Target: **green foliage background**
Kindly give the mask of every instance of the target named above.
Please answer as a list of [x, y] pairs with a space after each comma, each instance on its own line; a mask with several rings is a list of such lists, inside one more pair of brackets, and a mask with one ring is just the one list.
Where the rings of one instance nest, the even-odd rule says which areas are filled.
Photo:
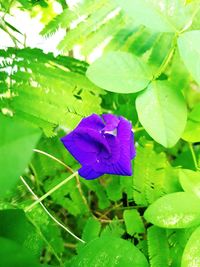
[[[0, 266], [9, 267], [40, 266], [100, 267], [124, 266], [153, 267], [166, 266], [179, 267], [200, 266], [200, 110], [200, 0], [123, 0], [84, 0], [70, 8], [69, 1], [59, 0], [8, 0], [0, 0], [0, 30], [7, 34], [13, 42], [13, 46], [0, 50], [0, 247]], [[64, 148], [59, 139], [75, 127], [82, 118], [93, 113], [101, 114], [109, 112], [126, 117], [132, 121], [137, 154], [133, 164], [134, 173], [132, 177], [105, 175], [97, 180], [87, 181], [77, 176], [42, 201], [55, 220], [38, 204], [31, 209], [27, 208], [34, 202], [34, 197], [22, 182], [22, 178], [39, 198], [68, 177], [79, 168], [78, 164]], [[8, 22], [7, 15], [12, 13], [12, 9], [19, 9], [33, 17], [40, 13], [44, 27], [40, 34], [47, 39], [61, 28], [67, 32], [58, 45], [59, 55], [55, 57], [52, 53], [44, 53], [41, 49], [28, 47], [20, 41], [23, 34], [13, 25]], [[103, 55], [91, 64], [90, 57], [100, 47]], [[74, 45], [79, 45], [83, 61], [74, 57]], [[58, 224], [60, 222], [86, 243], [77, 240]], [[52, 7], [55, 2], [61, 6], [63, 11], [57, 15]], [[52, 156], [40, 154], [40, 150]]]

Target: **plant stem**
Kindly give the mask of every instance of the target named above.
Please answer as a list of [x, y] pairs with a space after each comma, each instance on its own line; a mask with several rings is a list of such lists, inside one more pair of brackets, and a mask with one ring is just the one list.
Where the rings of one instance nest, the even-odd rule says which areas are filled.
[[[52, 220], [66, 231], [76, 239], [81, 242], [84, 243], [86, 242], [78, 237], [73, 233], [65, 226], [56, 219], [47, 209], [43, 204], [41, 201], [42, 198], [38, 198], [38, 197], [32, 190], [23, 178], [21, 175], [20, 178], [21, 180], [27, 188], [34, 197], [36, 200], [37, 201], [32, 204], [36, 205], [38, 202], [44, 210]], [[30, 208], [31, 206], [27, 208], [29, 209], [25, 209], [25, 212], [27, 212]], [[67, 179], [62, 182], [62, 183], [66, 181]], [[67, 178], [73, 177], [71, 176]], [[58, 185], [61, 185], [62, 187], [61, 183]], [[59, 188], [57, 185], [57, 189]], [[53, 190], [55, 188], [54, 186]], [[51, 191], [50, 189], [49, 193]]]
[[[70, 172], [73, 174], [74, 172], [72, 168], [71, 168], [59, 159], [52, 155], [48, 153], [41, 150], [35, 149], [33, 149], [33, 151], [39, 153], [48, 157], [52, 159], [57, 162], [63, 166]], [[78, 173], [77, 172], [76, 177], [77, 187], [82, 199], [83, 199], [83, 201], [89, 211], [90, 211], [90, 209], [88, 205], [87, 201], [82, 191], [81, 185], [79, 179]]]
[[28, 207], [25, 210], [26, 212], [31, 210], [35, 205], [39, 203], [47, 197], [57, 190], [72, 179], [73, 177], [77, 175], [78, 172], [77, 171], [71, 175], [61, 182], [55, 186], [46, 193], [41, 197], [39, 198], [33, 203]]
[[41, 150], [35, 149], [33, 149], [33, 151], [44, 155], [54, 160], [62, 165], [68, 170], [73, 173], [73, 170], [63, 162], [57, 158], [50, 154]]
[[137, 127], [139, 128], [134, 128], [132, 129], [133, 133], [139, 132], [145, 130], [143, 127]]
[[197, 160], [194, 149], [192, 143], [188, 142], [189, 146], [192, 156], [194, 164], [196, 169], [199, 170], [199, 168]]

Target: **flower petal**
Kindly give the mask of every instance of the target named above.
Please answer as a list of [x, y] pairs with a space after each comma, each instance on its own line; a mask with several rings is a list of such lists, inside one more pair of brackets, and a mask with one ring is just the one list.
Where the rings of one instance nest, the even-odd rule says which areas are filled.
[[113, 163], [118, 161], [120, 156], [120, 146], [118, 138], [110, 134], [104, 134], [105, 139], [109, 147], [110, 151], [110, 153], [105, 153], [108, 151], [101, 151], [101, 152], [98, 159], [103, 162], [109, 162], [109, 164]]
[[136, 155], [136, 151], [134, 143], [134, 134], [135, 133], [131, 132], [131, 136], [130, 149], [130, 154], [132, 160]]
[[105, 173], [101, 172], [97, 172], [93, 169], [92, 168], [92, 167], [88, 165], [87, 165], [82, 166], [78, 171], [79, 175], [88, 180], [89, 180], [95, 179], [103, 175]]
[[81, 127], [83, 128], [87, 128], [94, 129], [98, 131], [102, 130], [104, 127], [105, 126], [103, 121], [101, 117], [100, 116], [96, 114], [93, 114], [88, 117], [82, 119], [80, 123], [78, 124], [77, 128]]
[[64, 145], [67, 149], [74, 157], [77, 160], [82, 164], [90, 164], [96, 161], [97, 160], [97, 156], [102, 150], [108, 153], [110, 153], [110, 149], [105, 139], [98, 131], [88, 128], [77, 127], [76, 129], [61, 139]]
[[104, 132], [109, 131], [107, 132], [115, 130], [117, 127], [120, 121], [116, 115], [110, 114], [103, 114], [102, 117], [105, 122], [105, 127], [103, 129]]
[[101, 162], [97, 163], [97, 162], [92, 164], [92, 168], [97, 172], [101, 170], [102, 171], [106, 174], [112, 174], [117, 175], [130, 176], [132, 175], [132, 171], [131, 160], [123, 162], [122, 164], [120, 160], [118, 162], [110, 164], [108, 164], [105, 162]]
[[[96, 158], [96, 152], [87, 152], [83, 151], [78, 147], [74, 145], [74, 132], [72, 132], [67, 135], [61, 138], [62, 143], [63, 143], [67, 150], [71, 153], [74, 158], [82, 164], [88, 164], [94, 162], [95, 162]], [[87, 153], [87, 157], [86, 155]]]

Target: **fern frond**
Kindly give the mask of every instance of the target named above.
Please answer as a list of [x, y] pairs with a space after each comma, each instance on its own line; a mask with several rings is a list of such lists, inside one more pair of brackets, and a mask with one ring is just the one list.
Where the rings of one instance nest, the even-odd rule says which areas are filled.
[[163, 195], [167, 193], [175, 192], [180, 190], [178, 180], [178, 176], [175, 170], [170, 166], [164, 153], [156, 153], [154, 149], [154, 144], [151, 142], [145, 141], [144, 144], [140, 144], [137, 150], [137, 156], [134, 162], [134, 168], [133, 185], [134, 189], [133, 191], [133, 195], [135, 202], [139, 205], [147, 206]]
[[[72, 128], [80, 121], [82, 117], [86, 116], [92, 113], [101, 113], [101, 99], [99, 95], [102, 91], [88, 80], [84, 74], [87, 68], [87, 64], [72, 58], [60, 56], [56, 58], [50, 53], [45, 55], [41, 50], [28, 48], [20, 50], [15, 50], [11, 48], [1, 53], [3, 60], [2, 62], [6, 62], [6, 67], [9, 67], [13, 70], [9, 73], [3, 72], [4, 82], [12, 93], [10, 99], [10, 106], [14, 112], [20, 114], [23, 118], [31, 121], [41, 127], [48, 136], [54, 135], [52, 131], [57, 125], [64, 126], [68, 128]], [[8, 77], [10, 82], [6, 82]]]
[[170, 263], [169, 250], [169, 246], [165, 229], [162, 229], [155, 226], [151, 226], [147, 231], [148, 255], [149, 253], [150, 265], [152, 267], [165, 267], [172, 266], [168, 263]]

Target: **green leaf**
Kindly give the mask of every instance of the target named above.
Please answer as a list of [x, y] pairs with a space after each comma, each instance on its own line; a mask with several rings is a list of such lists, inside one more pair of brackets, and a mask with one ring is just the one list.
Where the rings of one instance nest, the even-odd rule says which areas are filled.
[[[0, 210], [0, 252], [1, 262], [2, 266], [40, 266], [36, 264], [36, 257], [40, 258], [39, 257], [42, 249], [43, 243], [38, 233], [29, 222], [23, 210], [17, 209], [9, 209], [5, 210]], [[29, 262], [26, 265], [25, 262], [27, 261]], [[13, 253], [16, 255], [13, 257]], [[2, 263], [5, 262], [5, 264]]]
[[133, 209], [134, 210], [125, 210], [123, 214], [124, 219], [127, 232], [130, 235], [134, 235], [136, 233], [144, 233], [145, 230], [144, 227], [142, 220], [138, 211]]
[[0, 187], [0, 197], [4, 196], [7, 192], [9, 190], [14, 186], [30, 160], [33, 150], [33, 149], [37, 142], [39, 138], [41, 133], [39, 129], [31, 127], [29, 124], [23, 122], [15, 117], [14, 118], [10, 118], [0, 115], [0, 123], [1, 127], [0, 136], [0, 164], [1, 168]]
[[200, 198], [200, 172], [196, 172], [191, 170], [183, 169], [182, 168], [179, 172], [180, 176], [179, 180], [180, 180], [181, 185], [185, 192], [192, 193], [193, 193], [198, 197]]
[[174, 88], [166, 81], [157, 81], [150, 84], [147, 89], [138, 96], [136, 100], [136, 106], [140, 122], [153, 139], [159, 143], [166, 147], [171, 147], [175, 145], [181, 136], [184, 130], [186, 122], [187, 114], [186, 104], [182, 94]]
[[132, 93], [140, 91], [144, 89], [148, 84], [151, 78], [148, 68], [140, 59], [133, 55], [129, 53], [123, 52], [109, 52], [98, 59], [92, 64], [89, 67], [86, 74], [89, 79], [95, 84], [104, 89], [112, 92], [123, 93]]
[[193, 109], [190, 113], [188, 117], [189, 117], [183, 134], [182, 137], [185, 141], [192, 142], [199, 142], [200, 140], [200, 105], [198, 104], [196, 104]]
[[100, 209], [105, 209], [109, 207], [110, 206], [110, 202], [107, 196], [103, 186], [100, 184], [99, 180], [87, 180], [83, 179], [82, 182], [84, 184], [88, 187], [88, 189], [94, 192], [95, 192], [96, 195], [98, 199], [98, 205]]
[[160, 198], [150, 205], [145, 212], [144, 216], [146, 220], [157, 226], [167, 228], [184, 228], [191, 227], [200, 223], [200, 200], [194, 195], [190, 193], [182, 192], [175, 193], [169, 194]]
[[[83, 240], [87, 243], [92, 240], [97, 238], [99, 236], [101, 228], [101, 226], [100, 222], [96, 219], [92, 217], [90, 217], [87, 221], [85, 226], [83, 230], [82, 239]], [[82, 243], [79, 243], [77, 249], [78, 252], [86, 245]]]
[[179, 51], [184, 63], [191, 74], [194, 80], [200, 84], [200, 45], [199, 47], [200, 39], [200, 30], [195, 30], [197, 31], [190, 31], [183, 34], [178, 38], [178, 45]]
[[[54, 202], [55, 203], [60, 205], [66, 209], [69, 213], [75, 216], [82, 213], [86, 214], [88, 210], [77, 188], [77, 184], [75, 179], [73, 179], [57, 191], [56, 191], [51, 195]], [[54, 176], [53, 179], [46, 179], [44, 187], [47, 192], [48, 191], [66, 178], [66, 173], [63, 173], [59, 176]]]
[[169, 260], [169, 246], [167, 238], [166, 230], [164, 229], [159, 228], [155, 226], [152, 226], [148, 228], [147, 233], [148, 249], [151, 266], [151, 267], [168, 266], [170, 265]]
[[105, 236], [94, 240], [90, 242], [84, 247], [76, 258], [71, 266], [92, 267], [92, 266], [99, 267], [105, 267], [112, 266], [119, 267], [123, 266], [130, 267], [134, 266], [135, 267], [148, 267], [147, 261], [145, 257], [134, 245], [129, 242], [119, 238], [113, 237], [111, 235]]
[[102, 230], [101, 235], [101, 237], [105, 236], [109, 236], [121, 238], [125, 233], [125, 231], [123, 223], [118, 220], [118, 218], [114, 219]]
[[194, 143], [195, 142], [200, 142], [200, 123], [198, 122], [194, 122], [190, 120], [188, 120], [185, 130], [182, 136], [182, 140], [183, 139], [186, 141]]
[[108, 198], [112, 201], [118, 201], [122, 198], [123, 188], [123, 187], [120, 182], [120, 177], [118, 176], [113, 176], [115, 177], [110, 177], [110, 180], [106, 186], [106, 191]]
[[98, 237], [98, 236], [100, 232], [101, 226], [100, 222], [96, 219], [95, 220], [92, 216], [91, 218], [89, 218], [87, 222], [83, 231], [83, 233], [82, 237], [84, 240], [84, 241], [88, 242]]
[[176, 267], [180, 267], [181, 265], [182, 255], [187, 242], [190, 237], [192, 233], [196, 227], [190, 227], [192, 228], [178, 229], [169, 229], [167, 230], [168, 240], [167, 240], [170, 247], [170, 265]]
[[36, 260], [31, 254], [30, 251], [27, 250], [21, 246], [21, 245], [14, 241], [6, 238], [0, 237], [0, 250], [1, 266], [11, 267], [15, 266], [16, 267], [28, 266], [33, 267], [37, 267], [41, 266], [42, 267], [42, 265], [39, 265]]
[[10, 209], [6, 210], [1, 210], [0, 213], [0, 236], [6, 238], [11, 239], [21, 244], [23, 244], [26, 239], [28, 235], [32, 230], [32, 228], [25, 216], [25, 214], [22, 210], [14, 209]]
[[181, 263], [181, 267], [192, 267], [192, 266], [196, 267], [200, 267], [200, 227], [198, 227], [192, 234], [188, 241], [184, 250]]
[[193, 109], [189, 115], [189, 119], [193, 120], [197, 122], [200, 122], [200, 103], [199, 103], [195, 105]]
[[181, 30], [186, 27], [190, 26], [192, 22], [192, 17], [195, 12], [195, 6], [199, 6], [194, 4], [186, 5], [184, 0], [172, 0], [174, 1], [163, 0], [159, 1], [155, 0], [128, 0], [124, 1], [117, 1], [122, 8], [124, 9], [127, 14], [133, 18], [136, 22], [152, 29], [159, 32], [177, 32]]
[[153, 142], [143, 141], [143, 143], [138, 145], [137, 150], [137, 156], [134, 161], [133, 188], [134, 186], [133, 194], [134, 200], [138, 205], [147, 206], [163, 195], [163, 194], [175, 192], [182, 188], [179, 187], [178, 177], [176, 173], [176, 170], [171, 167], [167, 161], [166, 155], [162, 152], [163, 153], [158, 153], [155, 151]]

